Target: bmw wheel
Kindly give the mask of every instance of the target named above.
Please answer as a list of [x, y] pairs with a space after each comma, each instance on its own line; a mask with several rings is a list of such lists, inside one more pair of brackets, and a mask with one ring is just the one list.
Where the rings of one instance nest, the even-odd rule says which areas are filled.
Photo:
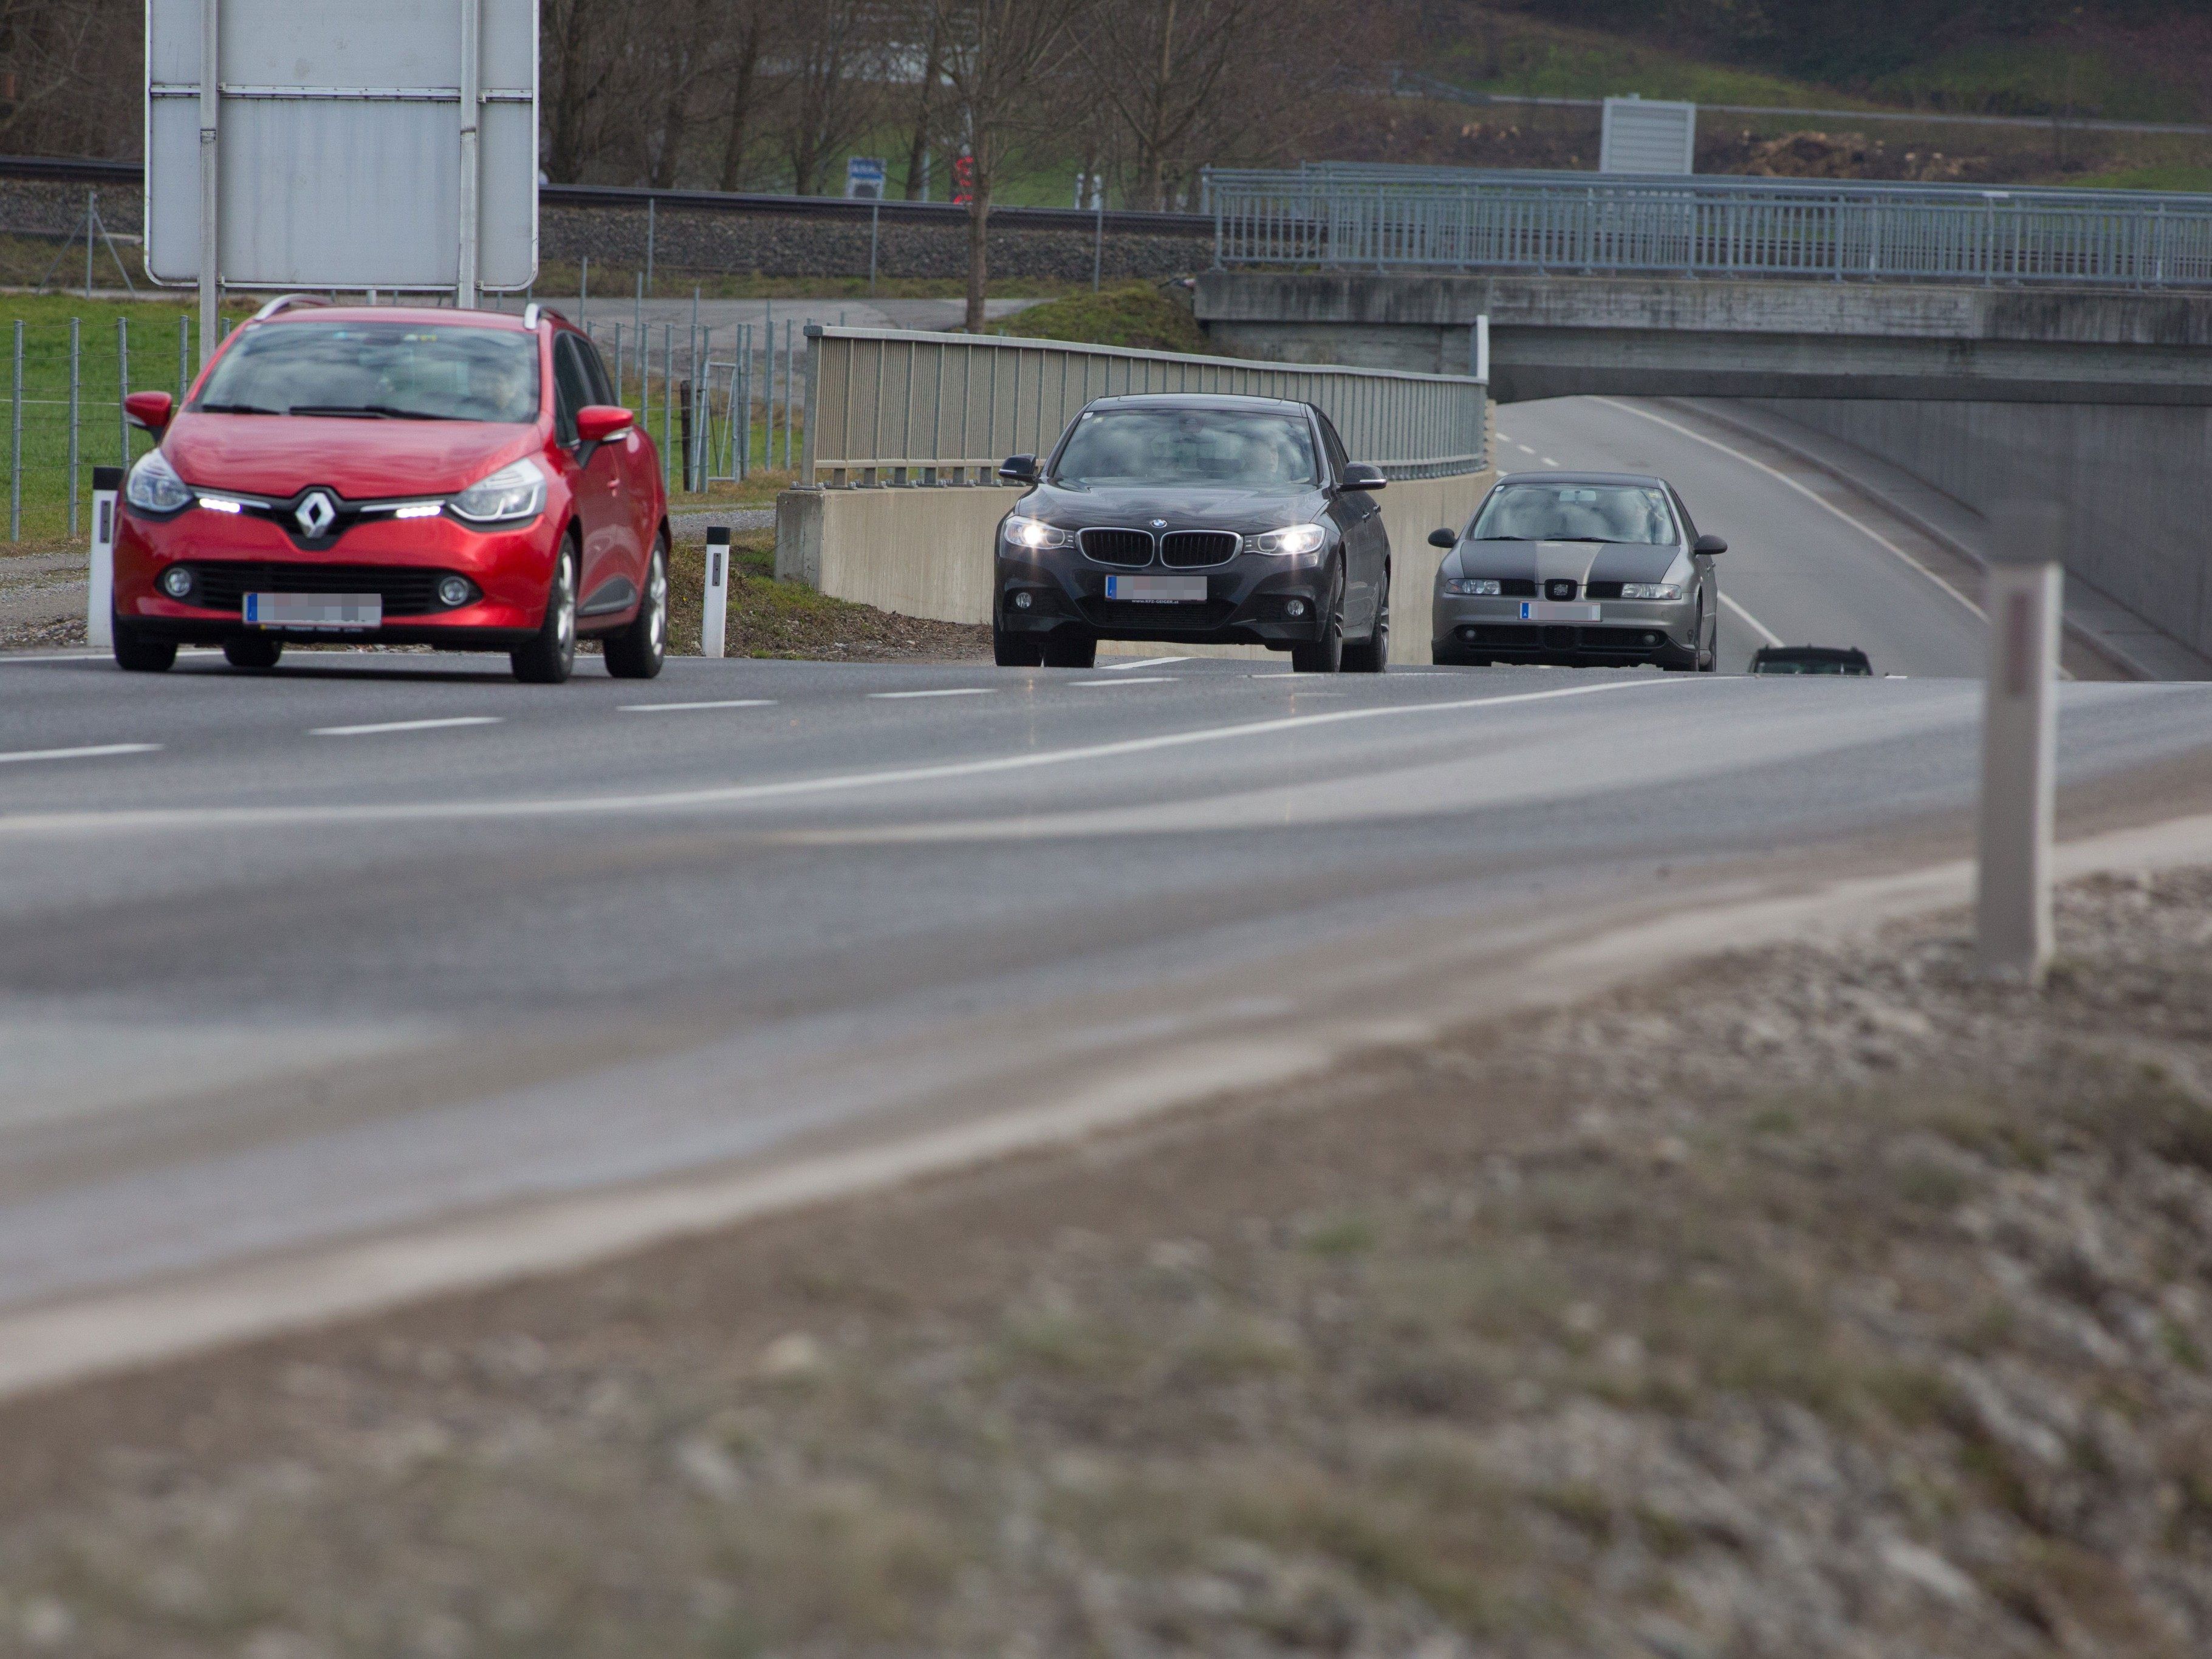
[[1343, 647], [1342, 665], [1346, 672], [1381, 674], [1388, 670], [1389, 635], [1389, 574], [1386, 568], [1383, 589], [1375, 623], [1369, 640], [1356, 645], [1347, 644]]
[[1319, 637], [1316, 641], [1294, 643], [1291, 648], [1292, 667], [1297, 672], [1334, 674], [1344, 666], [1343, 610], [1344, 580], [1340, 568], [1337, 573]]
[[1010, 632], [1002, 628], [995, 614], [993, 620], [993, 641], [995, 664], [1000, 666], [1035, 667], [1043, 664], [1045, 647], [1044, 636], [1031, 633]]

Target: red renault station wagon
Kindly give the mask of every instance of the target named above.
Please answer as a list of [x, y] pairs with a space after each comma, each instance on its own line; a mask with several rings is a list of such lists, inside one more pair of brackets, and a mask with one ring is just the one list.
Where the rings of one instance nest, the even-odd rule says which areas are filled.
[[339, 308], [297, 295], [273, 301], [229, 337], [200, 375], [181, 411], [168, 393], [133, 393], [128, 414], [158, 441], [127, 476], [114, 556], [113, 654], [124, 670], [163, 672], [182, 643], [217, 644], [239, 668], [273, 668], [288, 641], [365, 641], [508, 652], [518, 678], [549, 684], [569, 678], [579, 635], [602, 637], [608, 672], [629, 678], [656, 676], [665, 653], [670, 534], [657, 450], [617, 397], [592, 340], [556, 315], [533, 305], [520, 316], [446, 309]]

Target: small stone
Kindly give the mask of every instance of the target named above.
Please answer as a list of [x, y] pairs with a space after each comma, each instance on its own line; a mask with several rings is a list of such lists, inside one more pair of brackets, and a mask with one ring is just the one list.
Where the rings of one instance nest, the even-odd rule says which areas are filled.
[[723, 1445], [707, 1435], [690, 1435], [675, 1445], [672, 1460], [679, 1476], [706, 1498], [722, 1503], [733, 1502], [743, 1492], [746, 1484], [744, 1474]]
[[21, 1628], [25, 1640], [36, 1649], [58, 1649], [75, 1634], [77, 1622], [68, 1607], [53, 1596], [35, 1596], [26, 1604], [21, 1616]]
[[804, 1332], [793, 1332], [774, 1340], [763, 1352], [759, 1364], [760, 1374], [770, 1378], [789, 1378], [817, 1374], [825, 1367], [825, 1356], [817, 1339]]
[[1941, 1554], [1905, 1540], [1892, 1539], [1883, 1541], [1879, 1552], [1882, 1563], [1893, 1571], [1952, 1605], [1964, 1605], [1976, 1599], [1978, 1592], [1973, 1582]]

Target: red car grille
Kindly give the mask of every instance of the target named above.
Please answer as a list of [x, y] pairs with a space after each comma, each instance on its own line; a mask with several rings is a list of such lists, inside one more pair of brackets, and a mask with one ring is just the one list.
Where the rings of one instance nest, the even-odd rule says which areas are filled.
[[205, 609], [242, 612], [244, 594], [250, 592], [301, 593], [378, 593], [386, 617], [425, 614], [446, 609], [436, 598], [437, 585], [448, 572], [414, 567], [362, 566], [299, 562], [222, 561], [191, 564], [195, 587], [188, 602]]

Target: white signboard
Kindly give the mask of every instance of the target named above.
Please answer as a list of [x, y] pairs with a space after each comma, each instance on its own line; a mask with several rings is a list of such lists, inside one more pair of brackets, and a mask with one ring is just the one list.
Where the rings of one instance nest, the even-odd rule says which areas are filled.
[[848, 161], [845, 196], [849, 198], [866, 199], [881, 199], [884, 194], [886, 167], [884, 159], [851, 156]]
[[209, 6], [216, 6], [218, 235], [220, 280], [235, 289], [462, 289], [471, 273], [481, 289], [519, 291], [535, 281], [537, 258], [538, 0], [147, 0], [146, 265], [155, 283], [187, 286], [201, 277], [203, 43]]
[[1683, 175], [1693, 173], [1697, 105], [1692, 103], [1647, 100], [1632, 97], [1604, 100], [1600, 162], [1601, 173], [1657, 175]]

